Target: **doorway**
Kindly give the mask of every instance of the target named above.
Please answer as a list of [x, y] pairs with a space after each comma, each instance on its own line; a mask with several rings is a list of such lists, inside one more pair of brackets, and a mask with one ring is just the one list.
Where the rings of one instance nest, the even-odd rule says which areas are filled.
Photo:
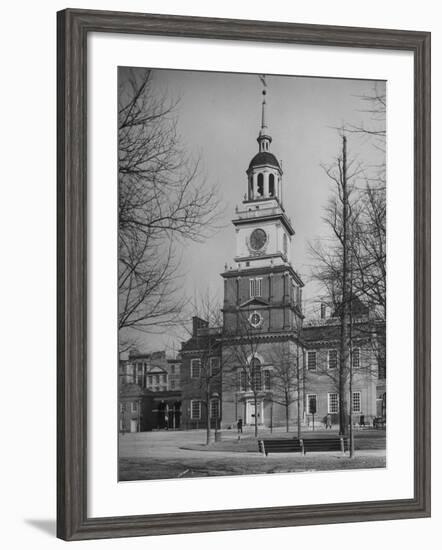
[[256, 407], [256, 412], [255, 409], [255, 404], [254, 400], [248, 400], [246, 404], [246, 424], [253, 425], [255, 424], [255, 416], [257, 413], [257, 424], [264, 424], [263, 400], [257, 400]]

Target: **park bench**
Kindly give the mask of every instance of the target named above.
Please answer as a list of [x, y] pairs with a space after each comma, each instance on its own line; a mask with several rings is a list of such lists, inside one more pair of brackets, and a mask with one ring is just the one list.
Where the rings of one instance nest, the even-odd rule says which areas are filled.
[[300, 439], [299, 441], [304, 455], [308, 452], [318, 452], [337, 451], [341, 451], [343, 455], [345, 451], [348, 451], [348, 440], [342, 437], [336, 438], [312, 438], [308, 438]]
[[339, 451], [343, 453], [348, 450], [348, 441], [342, 437], [338, 438], [334, 437], [335, 438], [310, 438], [296, 439], [298, 438], [288, 439], [274, 439], [258, 440], [258, 451], [266, 456], [270, 453], [284, 453], [299, 452], [304, 455], [308, 452], [316, 452]]
[[265, 454], [266, 456], [270, 453], [281, 453], [298, 452], [302, 452], [302, 448], [298, 439], [267, 439], [263, 440], [258, 440], [258, 448], [259, 452]]

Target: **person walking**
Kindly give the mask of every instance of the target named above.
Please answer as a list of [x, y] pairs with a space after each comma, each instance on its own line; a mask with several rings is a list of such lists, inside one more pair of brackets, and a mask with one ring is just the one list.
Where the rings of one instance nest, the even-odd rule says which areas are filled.
[[330, 414], [327, 414], [326, 419], [326, 429], [332, 429], [332, 419]]
[[237, 422], [237, 428], [238, 434], [243, 433], [243, 423], [242, 418], [239, 418]]

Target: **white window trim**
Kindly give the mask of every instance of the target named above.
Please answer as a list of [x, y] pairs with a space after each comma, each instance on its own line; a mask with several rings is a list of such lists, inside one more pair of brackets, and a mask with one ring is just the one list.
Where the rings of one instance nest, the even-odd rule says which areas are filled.
[[[209, 361], [210, 365], [210, 375], [212, 376], [219, 373], [220, 369], [220, 358], [217, 356], [212, 356], [214, 357], [210, 357]], [[217, 369], [214, 371], [213, 363], [216, 362], [217, 362]]]
[[[327, 352], [327, 369], [333, 370], [337, 369], [338, 365], [338, 351], [335, 349], [329, 349]], [[333, 352], [336, 354], [336, 366], [334, 367], [330, 367], [330, 353]]]
[[[360, 414], [362, 411], [362, 396], [361, 391], [353, 391], [352, 394], [352, 412], [356, 414]], [[359, 409], [357, 410], [354, 409], [354, 396], [356, 395], [359, 394]]]
[[[335, 414], [339, 413], [339, 394], [336, 392], [332, 392], [327, 394], [328, 401], [327, 404], [327, 408], [328, 414]], [[331, 397], [332, 395], [336, 395], [337, 400], [336, 398], [337, 407], [336, 411], [332, 411], [331, 408]]]
[[258, 297], [262, 297], [262, 277], [258, 277], [260, 278], [250, 278], [249, 281], [249, 297], [251, 298]]
[[[200, 378], [201, 374], [201, 359], [199, 358], [193, 358], [192, 360], [191, 358], [190, 370], [190, 374], [191, 378]], [[194, 364], [195, 364], [198, 363], [199, 365], [199, 370], [198, 375], [194, 375]]]
[[[191, 400], [190, 403], [190, 415], [192, 420], [201, 420], [201, 400]], [[198, 408], [198, 417], [194, 416], [194, 412], [193, 405], [194, 403], [198, 403], [199, 407]]]
[[[360, 347], [356, 347], [352, 349], [352, 368], [356, 368], [356, 369], [360, 368], [361, 364], [361, 351]], [[354, 365], [354, 359], [355, 355], [354, 354], [357, 349], [358, 353], [358, 364], [356, 365]]]
[[318, 398], [317, 394], [307, 394], [307, 414], [312, 414], [310, 411], [310, 399], [311, 397], [315, 397], [316, 403], [316, 413], [314, 414], [317, 414], [318, 408]]
[[[219, 418], [220, 416], [220, 399], [218, 398], [212, 398], [210, 401], [210, 418]], [[215, 403], [217, 403], [217, 415], [215, 416], [213, 415], [212, 406]]]
[[[316, 371], [317, 369], [317, 351], [315, 350], [308, 350], [307, 353], [307, 370], [310, 371]], [[314, 362], [314, 367], [312, 368], [309, 367], [309, 354], [314, 354], [315, 359]]]

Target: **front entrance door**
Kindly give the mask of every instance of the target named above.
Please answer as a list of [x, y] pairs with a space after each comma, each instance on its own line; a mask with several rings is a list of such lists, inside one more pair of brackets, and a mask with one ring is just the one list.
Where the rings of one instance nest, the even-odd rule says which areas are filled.
[[137, 432], [137, 420], [133, 419], [131, 419], [130, 424], [130, 432], [133, 433]]
[[246, 406], [246, 423], [251, 425], [255, 425], [255, 414], [257, 414], [257, 424], [264, 424], [263, 411], [263, 403], [261, 400], [257, 400], [256, 407], [256, 412], [255, 409], [255, 405], [254, 400], [248, 400]]

